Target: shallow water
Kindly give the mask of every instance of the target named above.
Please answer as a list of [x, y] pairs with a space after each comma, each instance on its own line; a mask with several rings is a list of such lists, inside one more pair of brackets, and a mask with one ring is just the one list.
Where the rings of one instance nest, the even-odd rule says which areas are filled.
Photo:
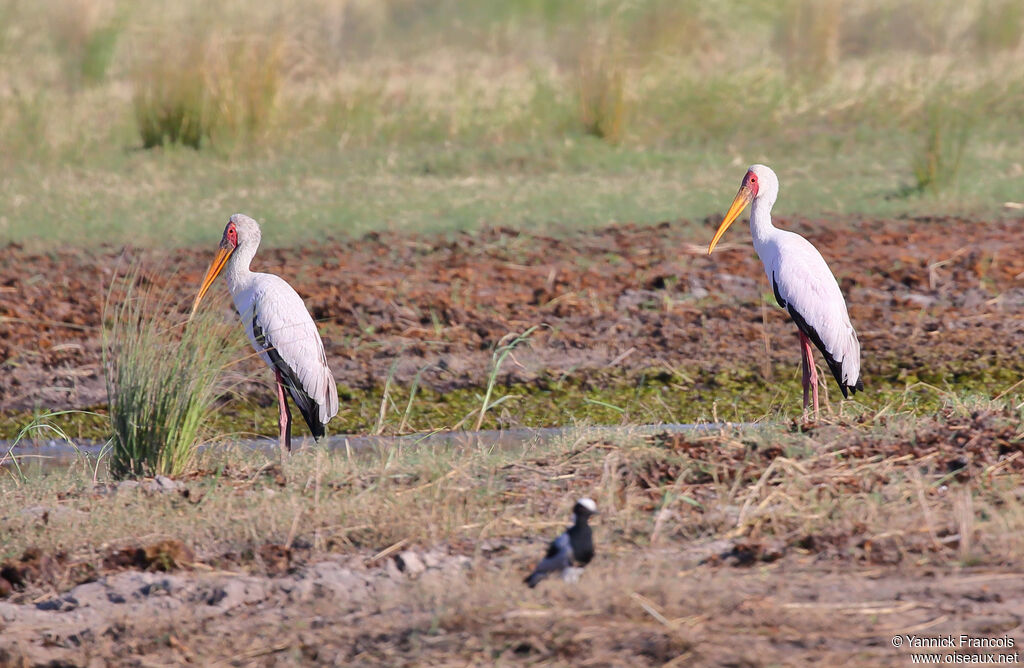
[[[348, 435], [329, 436], [320, 443], [329, 450], [357, 452], [371, 450], [377, 451], [390, 447], [421, 447], [456, 446], [469, 449], [483, 446], [494, 448], [511, 448], [531, 443], [543, 445], [581, 431], [578, 426], [544, 428], [517, 428], [501, 430], [427, 432], [400, 436]], [[22, 469], [43, 470], [66, 467], [83, 457], [95, 459], [103, 454], [106, 443], [90, 441], [77, 442], [73, 445], [61, 439], [41, 439], [32, 441], [25, 439], [18, 443], [0, 440], [0, 465], [11, 468], [16, 461]], [[620, 435], [642, 433], [709, 431], [751, 425], [735, 423], [706, 423], [702, 424], [670, 424], [618, 426], [593, 426], [584, 428], [587, 434]], [[269, 453], [277, 451], [277, 440], [269, 437], [237, 440], [236, 445]], [[295, 451], [314, 445], [309, 437], [292, 441]], [[213, 447], [218, 445], [207, 445], [200, 448]]]

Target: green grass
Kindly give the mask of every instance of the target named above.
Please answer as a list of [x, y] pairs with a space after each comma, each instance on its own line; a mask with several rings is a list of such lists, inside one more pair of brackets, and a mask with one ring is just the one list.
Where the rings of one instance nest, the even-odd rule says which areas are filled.
[[103, 365], [106, 380], [111, 431], [113, 435], [109, 466], [113, 475], [119, 477], [146, 475], [180, 475], [190, 467], [221, 390], [220, 374], [225, 367], [240, 356], [235, 333], [217, 314], [201, 314], [187, 323], [179, 308], [151, 288], [147, 288], [142, 272], [134, 272], [111, 287], [104, 316]]
[[[760, 368], [652, 368], [627, 374], [575, 374], [569, 377], [542, 377], [530, 383], [500, 383], [440, 392], [428, 388], [388, 384], [386, 400], [383, 386], [368, 388], [339, 387], [341, 409], [330, 425], [332, 434], [397, 434], [474, 427], [488, 388], [506, 398], [480, 422], [480, 428], [545, 427], [577, 424], [616, 425], [660, 423], [745, 422], [793, 419], [801, 415], [799, 370], [795, 363], [771, 367], [771, 383], [763, 381]], [[1011, 362], [992, 367], [966, 368], [960, 364], [934, 362], [927, 370], [902, 368], [893, 360], [881, 360], [878, 367], [890, 369], [886, 375], [870, 375], [870, 390], [843, 405], [842, 414], [864, 410], [929, 415], [959, 393], [992, 398], [1011, 387], [1008, 397], [1019, 402], [1023, 391], [1018, 383], [1024, 370]], [[220, 434], [276, 436], [277, 419], [269, 387], [262, 395], [228, 398], [208, 420], [209, 430]], [[102, 407], [94, 412], [69, 412], [48, 419], [72, 438], [104, 441], [110, 437], [110, 424]], [[16, 438], [22, 426], [33, 423], [37, 417], [27, 413], [0, 414], [0, 438]], [[840, 396], [828, 378], [827, 395], [835, 403]], [[824, 410], [839, 413], [838, 403]], [[381, 405], [389, 406], [381, 419]], [[304, 429], [295, 434], [303, 439]]]
[[[338, 35], [321, 2], [282, 17], [271, 3], [185, 3], [171, 16], [145, 6], [113, 14], [98, 5], [73, 47], [37, 37], [33, 30], [56, 18], [16, 7], [7, 10], [5, 25], [18, 27], [0, 35], [0, 161], [0, 240], [27, 243], [182, 245], [210, 242], [227, 215], [242, 209], [262, 221], [268, 244], [284, 245], [387, 228], [415, 231], [453, 231], [494, 224], [549, 230], [609, 223], [704, 218], [724, 210], [746, 165], [758, 161], [773, 165], [783, 182], [778, 212], [814, 216], [836, 213], [888, 216], [909, 214], [1010, 215], [1002, 203], [1019, 200], [1019, 110], [1024, 102], [1024, 69], [1018, 56], [1021, 21], [1011, 4], [976, 0], [962, 8], [916, 2], [897, 10], [875, 2], [768, 5], [753, 12], [747, 3], [592, 2], [570, 10], [555, 2], [483, 2], [470, 6], [409, 0], [373, 11], [353, 7]], [[179, 115], [192, 107], [206, 125], [187, 141], [199, 149], [141, 148], [166, 142], [177, 112], [160, 122], [151, 93], [180, 79], [194, 86]], [[970, 130], [962, 146], [944, 147], [927, 118], [953, 115]], [[71, 81], [76, 65], [93, 44], [110, 58], [85, 88]], [[174, 57], [186, 41], [208, 54], [195, 63]], [[792, 26], [813, 31], [808, 42], [793, 38]], [[68, 85], [56, 86], [41, 71], [55, 71]]]
[[805, 148], [822, 147], [822, 153], [806, 152], [797, 158], [795, 148], [752, 143], [743, 156], [701, 147], [651, 150], [608, 146], [593, 138], [581, 138], [554, 153], [542, 146], [491, 149], [465, 148], [406, 148], [399, 152], [403, 165], [383, 167], [392, 151], [369, 149], [348, 154], [317, 148], [296, 156], [266, 156], [228, 162], [189, 151], [117, 156], [109, 167], [18, 165], [9, 170], [0, 186], [0, 236], [35, 248], [56, 239], [69, 246], [124, 242], [152, 246], [178, 246], [215, 243], [217, 232], [231, 212], [244, 211], [260, 220], [267, 245], [286, 246], [386, 229], [419, 232], [449, 232], [491, 225], [554, 231], [619, 222], [652, 223], [678, 219], [701, 220], [725, 210], [747, 164], [759, 161], [774, 165], [784, 185], [775, 211], [780, 215], [826, 216], [830, 213], [877, 216], [922, 215], [979, 215], [987, 218], [1014, 215], [1001, 204], [1020, 199], [1019, 176], [1013, 170], [1017, 147], [995, 137], [972, 140], [972, 150], [963, 154], [957, 182], [934, 198], [902, 195], [915, 184], [909, 162], [902, 177], [891, 165], [925, 142], [891, 131], [859, 143], [833, 145], [831, 137], [808, 141]]

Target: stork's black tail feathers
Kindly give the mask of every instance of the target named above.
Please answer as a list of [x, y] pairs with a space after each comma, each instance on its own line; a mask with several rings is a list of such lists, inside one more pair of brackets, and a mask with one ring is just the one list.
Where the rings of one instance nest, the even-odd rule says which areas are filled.
[[325, 425], [319, 420], [319, 407], [316, 401], [304, 390], [295, 373], [274, 347], [268, 344], [265, 335], [255, 316], [252, 323], [254, 335], [270, 359], [274, 366], [280, 373], [289, 394], [300, 411], [315, 441], [319, 441], [325, 434]]
[[315, 441], [318, 441], [325, 436], [325, 425], [320, 422], [319, 417], [319, 406], [309, 397], [303, 392], [308, 402], [308, 408], [302, 405], [296, 396], [296, 392], [289, 388], [292, 398], [299, 407], [305, 421]]
[[[837, 360], [827, 349], [818, 333], [806, 321], [799, 312], [788, 304], [786, 308], [799, 329], [815, 346], [819, 350], [836, 381], [844, 397], [849, 398], [850, 394], [854, 394], [858, 391], [863, 391], [864, 387], [863, 380], [859, 377], [854, 385], [849, 385], [844, 382], [842, 362]], [[777, 300], [779, 299], [778, 292], [776, 287]]]

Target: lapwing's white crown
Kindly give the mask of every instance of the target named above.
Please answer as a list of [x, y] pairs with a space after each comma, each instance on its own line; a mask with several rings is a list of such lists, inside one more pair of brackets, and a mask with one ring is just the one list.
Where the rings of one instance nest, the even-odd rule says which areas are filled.
[[583, 506], [593, 513], [597, 511], [596, 503], [592, 499], [588, 497], [583, 497], [578, 500], [577, 503]]

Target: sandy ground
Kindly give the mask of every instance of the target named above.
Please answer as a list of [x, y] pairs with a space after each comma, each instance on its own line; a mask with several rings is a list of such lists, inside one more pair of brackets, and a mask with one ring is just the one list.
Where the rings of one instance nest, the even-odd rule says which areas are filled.
[[[591, 567], [577, 587], [553, 580], [527, 591], [507, 570], [513, 557], [451, 557], [444, 549], [410, 550], [374, 561], [371, 555], [326, 559], [275, 576], [206, 569], [168, 573], [127, 570], [104, 576], [59, 595], [50, 594], [22, 604], [0, 602], [0, 665], [321, 665], [472, 665], [553, 663], [559, 665], [827, 665], [909, 665], [910, 637], [1008, 639], [1018, 650], [1024, 642], [1024, 572], [1012, 569], [851, 569], [814, 563], [809, 555], [751, 567], [702, 561], [722, 549], [722, 545], [703, 545], [678, 553], [646, 554], [679, 569], [670, 584], [626, 574], [632, 565], [619, 554]], [[633, 581], [619, 614], [610, 615], [592, 597], [606, 596], [624, 577]], [[500, 604], [478, 593], [484, 588], [508, 589]], [[522, 554], [528, 547], [489, 545]], [[450, 601], [455, 594], [466, 598], [462, 605]], [[895, 649], [894, 636], [909, 644]], [[961, 654], [980, 651], [958, 646]]]

